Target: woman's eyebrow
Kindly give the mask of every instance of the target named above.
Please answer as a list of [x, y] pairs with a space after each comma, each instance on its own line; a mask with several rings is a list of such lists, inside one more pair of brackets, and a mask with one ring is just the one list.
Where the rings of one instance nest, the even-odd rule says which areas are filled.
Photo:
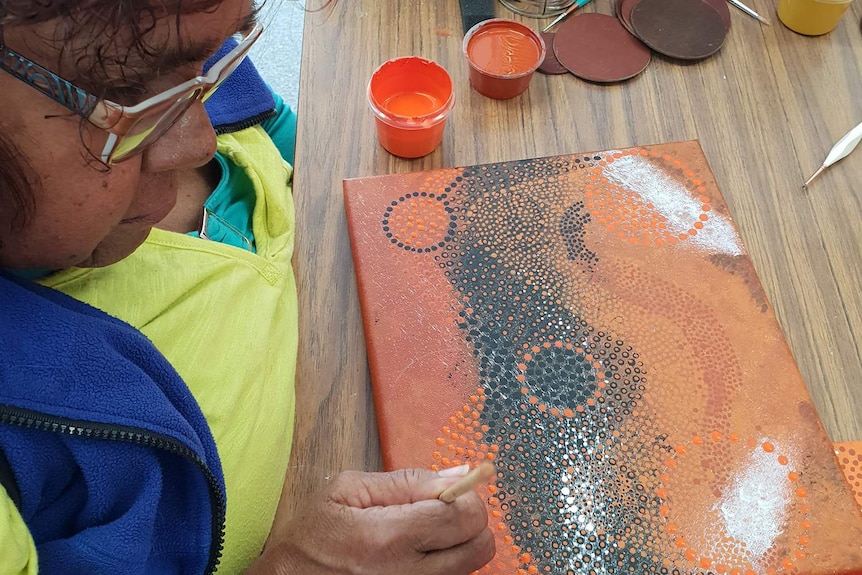
[[[152, 71], [152, 75], [156, 75], [162, 72], [185, 67], [191, 64], [197, 64], [205, 61], [215, 54], [227, 38], [215, 38], [211, 37], [165, 48], [151, 60], [147, 62], [148, 66]], [[246, 33], [252, 29], [257, 22], [257, 13], [254, 11], [238, 21], [235, 33]]]

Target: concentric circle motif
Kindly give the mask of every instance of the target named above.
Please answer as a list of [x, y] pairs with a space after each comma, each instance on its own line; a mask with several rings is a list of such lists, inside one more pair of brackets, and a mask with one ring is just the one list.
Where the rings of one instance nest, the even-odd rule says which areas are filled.
[[454, 237], [456, 225], [456, 218], [445, 193], [438, 194], [423, 191], [410, 193], [399, 198], [386, 208], [382, 221], [383, 231], [390, 242], [405, 250], [421, 253], [429, 253], [444, 247], [445, 243]]
[[556, 417], [563, 418], [570, 418], [590, 407], [594, 406], [602, 391], [607, 385], [601, 363], [587, 350], [571, 342], [550, 337], [546, 340], [530, 345], [525, 343], [519, 354], [516, 379], [521, 386], [520, 391], [530, 405], [542, 412], [547, 412]]

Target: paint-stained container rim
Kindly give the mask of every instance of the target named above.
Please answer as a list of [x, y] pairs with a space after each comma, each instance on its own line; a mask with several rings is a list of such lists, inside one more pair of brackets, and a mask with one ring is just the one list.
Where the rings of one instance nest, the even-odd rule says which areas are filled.
[[[426, 129], [445, 120], [455, 105], [455, 97], [451, 76], [442, 66], [431, 60], [416, 56], [408, 56], [388, 60], [380, 65], [372, 74], [367, 87], [367, 100], [372, 111], [379, 120], [389, 125], [408, 130], [419, 130]], [[438, 108], [426, 114], [413, 116], [399, 114], [386, 108], [385, 104], [379, 97], [383, 82], [387, 79], [395, 77], [405, 77], [409, 74], [420, 81], [405, 89], [426, 90], [432, 87], [440, 94], [447, 94], [447, 98], [440, 98], [444, 103]]]
[[[480, 22], [473, 26], [465, 35], [462, 45], [462, 52], [471, 67], [489, 77], [501, 79], [518, 79], [533, 74], [545, 59], [546, 51], [546, 46], [541, 36], [523, 23], [512, 20], [496, 18]], [[538, 57], [529, 66], [520, 71], [507, 74], [499, 74], [484, 68], [471, 57], [470, 48], [475, 39], [494, 30], [504, 30], [516, 31], [532, 41], [538, 49]]]

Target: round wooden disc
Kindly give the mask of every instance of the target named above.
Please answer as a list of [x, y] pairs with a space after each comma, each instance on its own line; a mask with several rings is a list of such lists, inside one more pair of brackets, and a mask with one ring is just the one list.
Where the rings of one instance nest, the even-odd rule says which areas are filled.
[[604, 83], [626, 80], [642, 72], [650, 62], [651, 54], [648, 48], [630, 34], [617, 19], [612, 16], [596, 13], [584, 13], [570, 18], [559, 27], [554, 42], [554, 51], [559, 61], [573, 74], [585, 80]]
[[547, 74], [564, 74], [570, 72], [559, 61], [554, 53], [553, 46], [555, 38], [555, 33], [551, 32], [542, 32], [541, 35], [546, 47], [545, 58], [538, 68], [538, 71]]
[[643, 42], [656, 51], [670, 57], [688, 60], [702, 59], [717, 52], [722, 46], [727, 34], [725, 24], [717, 10], [703, 0], [639, 0], [632, 11], [631, 23], [635, 33]]

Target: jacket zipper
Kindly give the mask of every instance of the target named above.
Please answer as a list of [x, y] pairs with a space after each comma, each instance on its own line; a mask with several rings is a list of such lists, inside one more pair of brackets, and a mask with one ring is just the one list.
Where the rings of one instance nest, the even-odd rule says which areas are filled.
[[213, 474], [200, 457], [189, 448], [178, 441], [163, 435], [131, 427], [117, 425], [82, 422], [45, 415], [38, 412], [5, 406], [0, 406], [0, 423], [66, 435], [132, 443], [155, 448], [185, 457], [197, 465], [204, 475], [208, 483], [213, 512], [212, 523], [212, 540], [207, 568], [204, 574], [211, 575], [215, 571], [223, 551], [226, 508], [225, 501], [225, 493]]
[[237, 132], [261, 123], [278, 115], [275, 109], [272, 109], [267, 111], [259, 113], [249, 118], [233, 123], [221, 125], [214, 127], [215, 135], [222, 135]]

